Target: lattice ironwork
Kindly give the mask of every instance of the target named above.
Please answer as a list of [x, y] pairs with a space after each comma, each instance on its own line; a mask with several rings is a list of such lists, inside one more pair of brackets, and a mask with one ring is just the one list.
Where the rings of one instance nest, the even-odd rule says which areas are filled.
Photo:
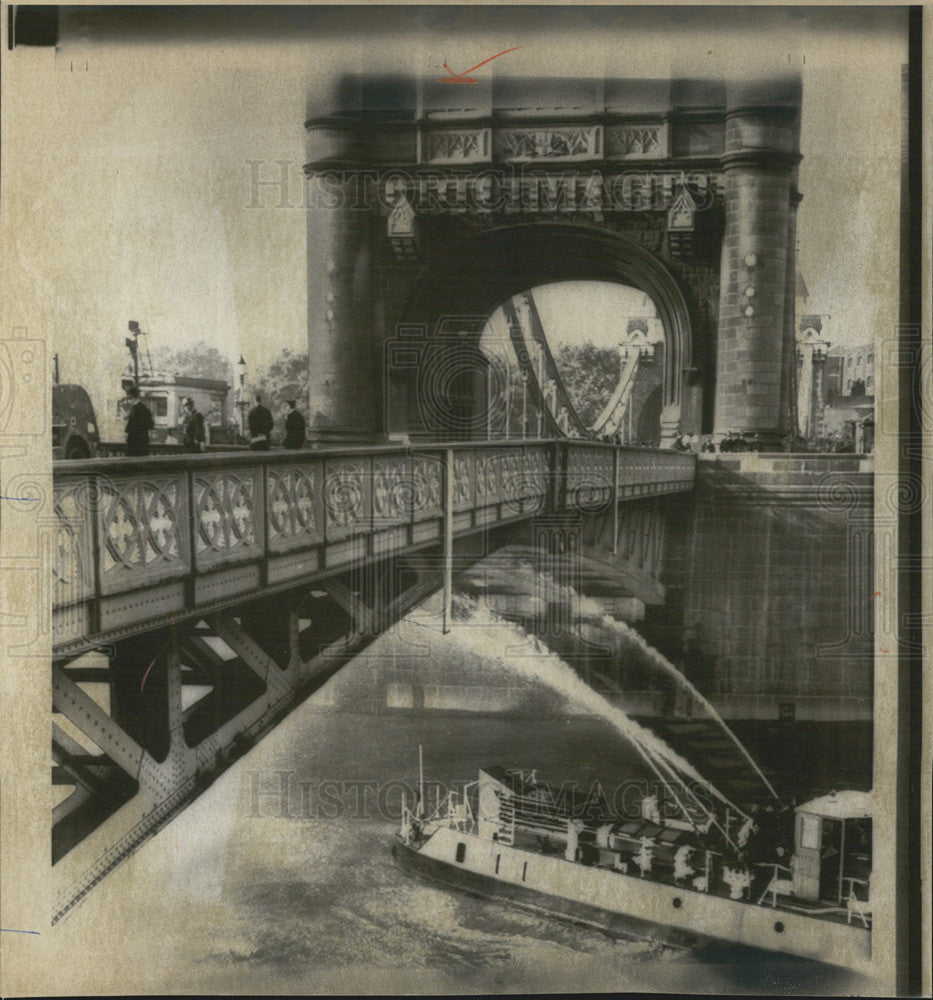
[[430, 456], [416, 456], [413, 458], [412, 475], [414, 511], [415, 517], [441, 514], [442, 478], [443, 464], [440, 459]]
[[83, 480], [66, 480], [60, 484], [56, 483], [54, 491], [55, 540], [53, 570], [54, 604], [61, 606], [83, 599], [93, 594], [93, 565], [91, 523], [93, 500], [91, 482]]
[[103, 592], [110, 592], [132, 584], [128, 577], [139, 576], [147, 581], [177, 574], [188, 569], [188, 556], [184, 525], [187, 512], [183, 509], [187, 496], [183, 478], [151, 479], [118, 481], [102, 480], [100, 484], [99, 516], [100, 568]]
[[459, 451], [453, 454], [453, 497], [455, 509], [462, 510], [472, 506], [474, 498], [475, 484], [474, 466], [475, 458], [474, 453]]
[[352, 463], [328, 464], [323, 487], [323, 496], [327, 531], [329, 535], [332, 529], [351, 529], [356, 526], [362, 526], [366, 516], [364, 473], [362, 465]]
[[408, 461], [404, 459], [389, 459], [375, 462], [373, 470], [373, 508], [376, 524], [388, 522], [393, 523], [410, 518], [413, 505], [413, 488], [411, 470]]
[[267, 476], [268, 527], [270, 548], [277, 550], [290, 548], [319, 541], [322, 537], [320, 519], [318, 508], [320, 471], [318, 467], [290, 466], [286, 467], [270, 467]]
[[257, 548], [257, 536], [261, 539], [261, 530], [257, 530], [256, 489], [253, 473], [222, 472], [209, 476], [195, 476], [196, 555], [200, 561], [205, 556], [226, 556], [239, 550], [243, 552]]
[[589, 449], [583, 447], [570, 450], [567, 469], [567, 497], [569, 505], [587, 510], [599, 510], [610, 501], [613, 491], [614, 459], [611, 449]]

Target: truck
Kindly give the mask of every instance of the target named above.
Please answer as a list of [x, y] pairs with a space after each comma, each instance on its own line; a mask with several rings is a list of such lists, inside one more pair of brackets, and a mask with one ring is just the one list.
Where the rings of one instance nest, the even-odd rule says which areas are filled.
[[[164, 372], [151, 371], [137, 375], [124, 375], [122, 382], [124, 392], [135, 382], [138, 386], [141, 400], [153, 414], [154, 428], [150, 435], [151, 442], [159, 444], [180, 443], [184, 398], [190, 397], [196, 409], [204, 416], [207, 444], [231, 444], [237, 441], [236, 429], [227, 415], [229, 386], [225, 381]], [[118, 402], [119, 415], [125, 419], [128, 399]]]
[[97, 455], [100, 439], [96, 414], [90, 397], [86, 389], [78, 384], [62, 384], [55, 382], [52, 387], [52, 436], [53, 458], [70, 460], [91, 458]]

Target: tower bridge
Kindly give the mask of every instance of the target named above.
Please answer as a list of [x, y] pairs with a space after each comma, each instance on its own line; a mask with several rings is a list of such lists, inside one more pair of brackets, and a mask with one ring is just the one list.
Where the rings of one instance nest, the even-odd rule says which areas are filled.
[[[108, 873], [325, 680], [428, 594], [443, 589], [448, 613], [454, 576], [505, 546], [553, 547], [554, 566], [566, 564], [561, 531], [575, 532], [588, 579], [632, 581], [667, 603], [671, 631], [699, 648], [710, 699], [754, 718], [810, 711], [823, 700], [871, 711], [871, 637], [860, 608], [868, 575], [850, 572], [851, 553], [868, 559], [871, 524], [870, 459], [770, 454], [712, 460], [670, 450], [620, 447], [588, 440], [552, 361], [527, 380], [549, 437], [489, 441], [490, 362], [478, 348], [485, 320], [512, 298], [549, 282], [598, 279], [638, 287], [653, 299], [665, 334], [659, 438], [666, 447], [680, 434], [749, 433], [772, 445], [794, 427], [794, 231], [800, 100], [799, 79], [740, 84], [699, 80], [482, 81], [475, 87], [442, 88], [424, 80], [347, 79], [307, 118], [308, 314], [311, 450], [59, 461], [37, 522], [53, 560], [53, 780], [68, 793], [54, 808], [51, 849], [60, 888], [56, 919], [65, 915]], [[517, 356], [530, 340], [509, 330]]]
[[[68, 911], [103, 875], [188, 803], [263, 734], [416, 603], [443, 586], [449, 598], [453, 575], [514, 538], [529, 539], [535, 519], [572, 516], [617, 518], [625, 502], [691, 490], [697, 462], [694, 455], [563, 440], [444, 443], [422, 448], [387, 446], [333, 448], [319, 451], [121, 458], [59, 463], [55, 468], [53, 516], [46, 520], [55, 557], [53, 612], [54, 781], [73, 790], [54, 808], [52, 854], [62, 873], [60, 915]], [[644, 544], [641, 570], [657, 576], [657, 545]], [[62, 718], [99, 750], [91, 753], [59, 722]], [[183, 708], [185, 686], [203, 689], [197, 701]], [[95, 700], [84, 687], [105, 684], [108, 696]], [[611, 552], [602, 574], [612, 577]]]

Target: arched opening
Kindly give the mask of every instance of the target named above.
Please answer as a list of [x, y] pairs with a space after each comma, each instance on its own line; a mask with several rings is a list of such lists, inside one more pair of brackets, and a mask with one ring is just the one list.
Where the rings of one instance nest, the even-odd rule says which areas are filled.
[[[555, 424], [559, 433], [584, 436], [622, 444], [657, 444], [660, 440], [661, 397], [665, 348], [664, 328], [653, 302], [645, 292], [623, 284], [598, 281], [558, 282], [523, 291], [498, 307], [491, 315], [480, 336], [479, 349], [488, 360], [486, 395], [486, 434], [488, 438], [545, 436]], [[645, 402], [657, 390], [657, 405], [641, 427]]]
[[577, 223], [530, 223], [489, 229], [449, 243], [447, 252], [421, 273], [401, 314], [401, 319], [387, 347], [387, 430], [428, 437], [485, 438], [489, 419], [485, 404], [490, 395], [489, 360], [480, 348], [483, 332], [498, 308], [525, 292], [557, 284], [591, 282], [635, 289], [650, 301], [664, 342], [660, 371], [662, 438], [671, 439], [679, 433], [684, 373], [692, 364], [691, 316], [681, 286], [660, 259], [635, 239]]

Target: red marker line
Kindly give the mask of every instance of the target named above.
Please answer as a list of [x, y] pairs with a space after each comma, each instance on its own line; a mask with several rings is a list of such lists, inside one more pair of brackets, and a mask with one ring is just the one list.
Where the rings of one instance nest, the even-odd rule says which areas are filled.
[[146, 669], [146, 670], [141, 680], [140, 690], [142, 691], [143, 689], [149, 674], [156, 661], [165, 649], [168, 644], [167, 640], [157, 653]]
[[478, 81], [474, 78], [470, 78], [466, 75], [477, 69], [491, 61], [503, 55], [521, 48], [521, 46], [517, 46], [502, 51], [472, 67], [462, 73], [456, 73], [445, 63], [442, 64], [450, 75], [448, 78], [438, 78], [438, 82], [449, 83], [474, 83]]

